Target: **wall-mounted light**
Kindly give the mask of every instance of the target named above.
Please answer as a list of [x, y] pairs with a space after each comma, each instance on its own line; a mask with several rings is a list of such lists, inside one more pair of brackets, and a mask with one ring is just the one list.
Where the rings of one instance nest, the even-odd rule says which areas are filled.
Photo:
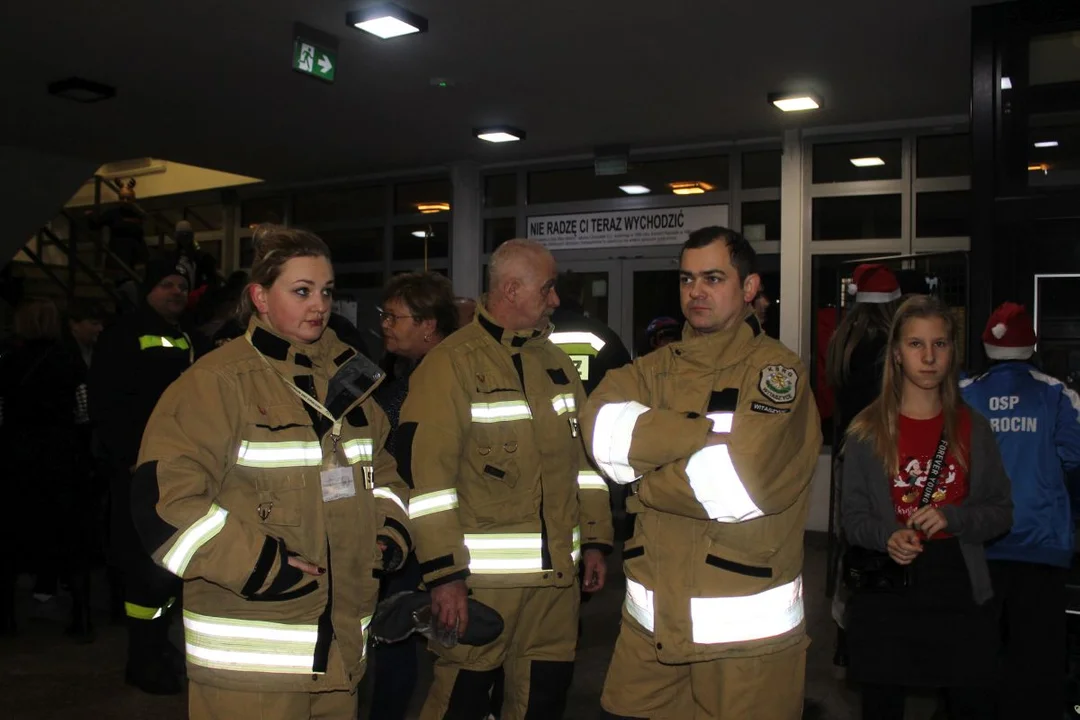
[[76, 77], [71, 77], [66, 79], [53, 82], [47, 86], [49, 94], [66, 99], [85, 104], [95, 103], [115, 97], [117, 89], [108, 85]]
[[1027, 167], [1029, 172], [1036, 172], [1041, 171], [1045, 176], [1050, 168], [1049, 164], [1045, 163], [1041, 163], [1039, 164], [1032, 164]]
[[485, 141], [495, 143], [500, 143], [520, 141], [525, 139], [525, 133], [518, 129], [506, 126], [474, 129], [474, 136]]
[[428, 235], [427, 231], [421, 230], [417, 230], [410, 233], [414, 237], [423, 239], [427, 237]]
[[620, 185], [619, 189], [623, 192], [630, 195], [636, 195], [647, 194], [651, 192], [650, 188], [640, 184], [629, 184], [625, 185]]
[[714, 186], [706, 182], [698, 181], [692, 181], [688, 182], [673, 182], [668, 184], [674, 194], [679, 195], [691, 195], [702, 194], [714, 190]]
[[785, 112], [795, 112], [813, 110], [819, 109], [822, 105], [822, 101], [820, 97], [814, 94], [808, 93], [773, 93], [768, 96], [769, 102], [779, 109]]
[[346, 20], [348, 25], [376, 36], [384, 40], [400, 36], [426, 32], [428, 28], [428, 22], [426, 18], [406, 10], [392, 3], [384, 3], [361, 8], [347, 13]]
[[430, 203], [417, 203], [416, 206], [417, 210], [422, 214], [432, 214], [442, 212], [449, 212], [451, 208], [450, 204], [446, 202], [432, 202]]
[[886, 161], [879, 157], [862, 157], [860, 158], [851, 158], [850, 161], [855, 167], [863, 168], [867, 167], [884, 166]]

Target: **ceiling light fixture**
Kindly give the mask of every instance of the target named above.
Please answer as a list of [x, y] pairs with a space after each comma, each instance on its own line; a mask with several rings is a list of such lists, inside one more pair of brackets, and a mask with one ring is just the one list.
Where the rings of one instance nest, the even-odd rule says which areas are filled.
[[347, 25], [354, 27], [385, 40], [406, 35], [426, 32], [428, 28], [428, 22], [426, 18], [406, 10], [392, 3], [383, 3], [348, 12], [346, 16]]
[[49, 94], [66, 99], [85, 104], [90, 104], [113, 98], [116, 94], [116, 89], [108, 85], [76, 77], [71, 77], [66, 79], [53, 82], [48, 85]]
[[525, 139], [525, 132], [511, 127], [502, 126], [500, 127], [482, 128], [474, 130], [474, 134], [478, 139], [494, 143], [500, 143], [520, 141]]
[[693, 181], [689, 182], [673, 182], [668, 184], [674, 194], [679, 195], [690, 195], [703, 194], [706, 192], [714, 190], [714, 186], [708, 183], [699, 181]]
[[1034, 145], [1035, 148], [1053, 148], [1059, 146], [1059, 142], [1055, 140], [1051, 140], [1049, 141], [1045, 141], [1035, 142]]
[[426, 238], [428, 235], [427, 231], [421, 230], [416, 230], [411, 233], [412, 236], [418, 238]]
[[417, 210], [422, 214], [430, 214], [450, 211], [451, 207], [449, 203], [445, 202], [432, 202], [428, 203], [417, 203], [416, 206]]
[[851, 158], [850, 161], [853, 165], [860, 168], [881, 166], [885, 165], [885, 161], [879, 157], [861, 157], [859, 158]]
[[1007, 76], [1002, 76], [1000, 85], [1002, 90], [1012, 90], [1012, 85], [1011, 78]]
[[813, 110], [819, 109], [822, 105], [821, 98], [813, 94], [805, 93], [789, 94], [773, 93], [768, 96], [769, 102], [779, 109], [785, 112], [793, 112]]
[[1050, 166], [1044, 162], [1040, 164], [1031, 164], [1027, 168], [1029, 172], [1036, 172], [1040, 171], [1047, 175]]
[[647, 194], [651, 192], [650, 188], [640, 184], [629, 184], [625, 185], [620, 185], [619, 189], [625, 193], [631, 195], [636, 195]]

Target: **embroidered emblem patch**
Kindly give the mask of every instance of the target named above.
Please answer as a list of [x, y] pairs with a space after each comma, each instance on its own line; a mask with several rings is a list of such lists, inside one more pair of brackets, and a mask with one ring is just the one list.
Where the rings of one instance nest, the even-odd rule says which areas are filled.
[[769, 365], [762, 370], [759, 385], [760, 392], [767, 398], [777, 403], [790, 403], [795, 399], [798, 376], [795, 370], [781, 365]]

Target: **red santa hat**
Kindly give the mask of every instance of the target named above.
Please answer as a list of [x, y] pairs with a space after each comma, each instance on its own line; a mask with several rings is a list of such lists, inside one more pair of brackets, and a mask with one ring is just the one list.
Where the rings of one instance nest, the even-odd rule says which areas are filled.
[[850, 295], [855, 295], [855, 303], [886, 303], [897, 299], [901, 296], [900, 287], [896, 277], [888, 268], [880, 264], [860, 264], [854, 271], [852, 281], [847, 288]]
[[1007, 301], [992, 313], [982, 335], [982, 339], [987, 356], [996, 360], [1026, 360], [1034, 353], [1037, 340], [1032, 319], [1023, 306]]

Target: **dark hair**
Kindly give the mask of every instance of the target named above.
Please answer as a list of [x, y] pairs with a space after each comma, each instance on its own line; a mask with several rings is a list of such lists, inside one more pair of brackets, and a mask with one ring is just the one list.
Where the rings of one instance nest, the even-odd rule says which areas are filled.
[[103, 309], [99, 304], [93, 301], [81, 299], [76, 299], [69, 302], [66, 307], [64, 315], [69, 322], [78, 323], [87, 320], [102, 320], [106, 317]]
[[329, 248], [323, 240], [309, 231], [270, 224], [262, 224], [256, 229], [252, 239], [254, 255], [251, 271], [250, 281], [244, 289], [241, 299], [239, 316], [242, 323], [246, 324], [254, 311], [249, 288], [256, 284], [269, 289], [279, 276], [284, 265], [288, 260], [299, 257], [324, 257], [329, 261], [331, 257]]
[[739, 232], [720, 226], [709, 226], [692, 231], [680, 251], [680, 262], [684, 252], [688, 249], [698, 249], [706, 247], [717, 241], [724, 241], [730, 254], [732, 264], [738, 273], [740, 282], [744, 282], [748, 276], [757, 273], [756, 251], [745, 237]]
[[453, 289], [450, 280], [441, 274], [432, 272], [404, 273], [391, 278], [384, 289], [383, 304], [394, 299], [399, 299], [407, 305], [416, 322], [431, 319], [435, 320], [437, 332], [444, 337], [454, 332], [458, 326], [458, 316]]

